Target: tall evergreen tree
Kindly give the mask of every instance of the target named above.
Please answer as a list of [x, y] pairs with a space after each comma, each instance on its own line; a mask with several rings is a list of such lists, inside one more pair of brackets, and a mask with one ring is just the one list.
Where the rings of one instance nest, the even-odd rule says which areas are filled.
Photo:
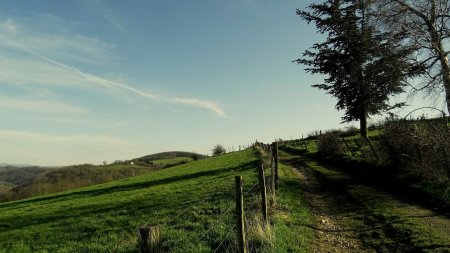
[[314, 74], [318, 73], [326, 75], [325, 83], [312, 85], [325, 91], [338, 99], [336, 109], [346, 111], [341, 119], [345, 122], [360, 120], [360, 133], [362, 137], [367, 138], [367, 118], [371, 115], [377, 114], [386, 110], [403, 105], [402, 103], [391, 106], [388, 102], [391, 95], [403, 92], [405, 78], [416, 73], [405, 57], [411, 53], [400, 45], [400, 38], [386, 36], [373, 25], [368, 11], [370, 6], [369, 2], [350, 0], [328, 0], [323, 3], [309, 5], [309, 11], [297, 10], [297, 14], [309, 23], [314, 22], [319, 33], [327, 35], [326, 42], [316, 43], [312, 46], [312, 50], [306, 50], [303, 54], [303, 58], [293, 61], [307, 66], [306, 70]]

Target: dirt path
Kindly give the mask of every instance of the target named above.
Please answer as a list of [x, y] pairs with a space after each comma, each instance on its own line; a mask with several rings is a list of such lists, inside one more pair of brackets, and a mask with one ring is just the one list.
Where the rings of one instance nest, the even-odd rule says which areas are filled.
[[291, 156], [281, 157], [282, 162], [289, 165], [294, 169], [301, 180], [300, 186], [305, 193], [316, 220], [316, 224], [314, 228], [316, 232], [316, 239], [311, 247], [311, 252], [450, 252], [450, 220], [448, 215], [440, 214], [426, 208], [397, 199], [388, 193], [361, 183], [342, 172], [321, 166], [315, 162], [306, 158]]
[[353, 222], [348, 222], [359, 208], [346, 200], [346, 195], [335, 191], [329, 186], [321, 184], [321, 181], [316, 178], [312, 170], [306, 167], [302, 168], [292, 167], [301, 180], [301, 188], [306, 193], [306, 197], [311, 207], [317, 223], [315, 228], [316, 232], [316, 239], [312, 248], [312, 252], [355, 252], [359, 251], [364, 247], [358, 238], [358, 232], [353, 227]]

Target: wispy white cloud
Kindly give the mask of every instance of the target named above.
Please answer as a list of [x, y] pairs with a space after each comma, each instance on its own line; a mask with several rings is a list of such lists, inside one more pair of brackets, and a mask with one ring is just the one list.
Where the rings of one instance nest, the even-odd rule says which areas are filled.
[[[54, 58], [64, 59], [68, 61], [96, 64], [101, 64], [107, 60], [112, 58], [116, 58], [112, 52], [116, 46], [96, 38], [92, 38], [72, 31], [67, 29], [68, 25], [66, 21], [52, 15], [42, 15], [32, 18], [33, 24], [29, 24], [29, 19], [17, 21], [10, 18], [0, 22], [0, 46], [8, 48], [11, 41], [18, 43], [31, 50], [38, 51]], [[48, 29], [46, 32], [42, 27]]]
[[28, 118], [24, 120], [31, 121], [49, 122], [64, 123], [69, 123], [88, 124], [92, 124], [92, 121], [79, 119], [71, 118], [59, 118], [61, 117], [55, 118], [46, 118], [38, 117], [40, 118], [35, 117], [37, 118]]
[[81, 144], [100, 145], [113, 145], [117, 146], [124, 145], [133, 145], [133, 143], [115, 138], [110, 137], [106, 136], [92, 135], [53, 135], [41, 133], [31, 132], [26, 131], [6, 130], [0, 130], [0, 139], [10, 139], [20, 141], [33, 142], [37, 142], [43, 144], [56, 144], [77, 145]]
[[104, 87], [116, 90], [130, 92], [142, 97], [154, 100], [164, 101], [174, 103], [192, 106], [200, 108], [207, 109], [213, 111], [217, 115], [221, 117], [226, 117], [226, 113], [222, 110], [218, 104], [212, 101], [204, 100], [193, 98], [168, 97], [160, 95], [157, 95], [137, 89], [131, 86], [125, 84], [99, 77], [98, 76], [86, 73], [78, 69], [56, 61], [35, 52], [27, 48], [22, 45], [16, 43], [16, 46], [29, 53], [43, 60], [60, 67], [65, 70], [69, 71], [76, 74], [90, 82]]
[[115, 129], [125, 127], [130, 125], [130, 123], [128, 122], [105, 122], [100, 119], [83, 119], [71, 117], [71, 118], [58, 117], [50, 118], [37, 117], [33, 117], [31, 118], [26, 118], [25, 120], [33, 122], [44, 122], [61, 123], [74, 124], [72, 123], [87, 125], [105, 129]]
[[5, 21], [0, 23], [0, 31], [7, 34], [16, 34], [17, 30], [17, 28], [12, 19], [6, 19]]
[[49, 113], [85, 113], [89, 111], [87, 109], [75, 106], [69, 105], [59, 102], [42, 100], [26, 99], [10, 98], [4, 97], [0, 97], [0, 108], [3, 108], [17, 110], [22, 110], [34, 112]]
[[28, 57], [16, 56], [0, 55], [0, 82], [11, 85], [19, 85], [36, 87], [36, 85], [43, 86], [78, 86], [82, 84], [84, 80], [77, 75], [71, 72], [50, 64], [44, 63], [40, 60]]
[[[159, 95], [136, 88], [126, 83], [110, 80], [87, 72], [44, 54], [45, 52], [66, 51], [72, 49], [79, 55], [93, 57], [98, 57], [102, 55], [107, 55], [110, 49], [110, 45], [97, 39], [93, 39], [80, 35], [72, 35], [69, 37], [59, 35], [33, 34], [25, 36], [22, 31], [27, 31], [31, 29], [22, 27], [9, 18], [6, 21], [0, 22], [0, 46], [26, 53], [30, 56], [34, 56], [34, 61], [24, 55], [0, 56], [0, 81], [11, 84], [29, 84], [52, 85], [60, 85], [73, 86], [88, 83], [115, 91], [131, 93], [138, 96], [155, 101], [168, 103], [172, 103], [209, 110], [219, 117], [226, 117], [225, 111], [221, 108], [219, 104], [213, 101], [196, 98], [185, 98]], [[1, 35], [2, 31], [5, 35]]]
[[44, 165], [63, 165], [85, 163], [99, 163], [102, 161], [113, 161], [117, 159], [128, 159], [134, 156], [137, 150], [141, 150], [140, 145], [131, 141], [104, 135], [85, 135], [81, 134], [75, 135], [57, 135], [37, 132], [0, 129], [0, 142], [4, 145], [0, 145], [1, 162], [22, 163]]
[[212, 111], [217, 115], [221, 117], [227, 117], [227, 116], [224, 110], [215, 102], [206, 100], [202, 100], [193, 98], [180, 98], [177, 97], [173, 98], [167, 98], [167, 100], [176, 103], [193, 106], [196, 107], [207, 109]]
[[102, 9], [103, 17], [117, 30], [122, 33], [122, 34], [127, 35], [128, 33], [127, 29], [124, 27], [118, 19], [117, 15], [113, 12], [110, 10], [105, 10], [103, 7]]

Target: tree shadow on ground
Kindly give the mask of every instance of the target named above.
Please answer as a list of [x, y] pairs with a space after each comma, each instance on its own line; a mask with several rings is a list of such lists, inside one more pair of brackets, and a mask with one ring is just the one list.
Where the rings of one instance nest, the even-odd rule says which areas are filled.
[[[129, 213], [142, 212], [145, 210], [151, 210], [155, 208], [160, 208], [161, 203], [169, 207], [173, 206], [175, 210], [179, 210], [180, 206], [174, 206], [174, 204], [159, 198], [165, 198], [161, 196], [151, 195], [159, 200], [157, 201], [144, 201], [138, 202], [134, 199], [124, 202], [122, 201], [117, 203], [111, 202], [98, 204], [94, 202], [79, 207], [61, 208], [52, 212], [48, 212], [43, 216], [36, 216], [34, 212], [24, 213], [18, 217], [5, 218], [0, 221], [0, 226], [1, 230], [21, 229], [31, 226], [59, 221], [62, 219], [68, 219], [93, 215], [99, 215], [123, 209], [126, 209]], [[53, 202], [71, 200], [76, 201], [77, 198], [86, 198], [100, 196], [100, 195], [131, 191], [139, 189], [147, 188], [189, 180], [199, 180], [204, 177], [209, 177], [233, 171], [238, 172], [256, 168], [258, 162], [250, 162], [234, 167], [230, 167], [222, 169], [217, 169], [193, 173], [174, 176], [156, 180], [151, 180], [133, 183], [125, 183], [97, 189], [81, 190], [53, 196], [47, 196], [16, 202], [6, 203], [0, 206], [0, 208], [14, 208], [14, 205], [21, 209], [21, 204], [27, 203], [27, 206], [45, 204], [49, 204], [45, 202]], [[195, 200], [191, 200], [186, 196], [185, 206], [195, 205]], [[219, 199], [225, 197], [220, 193], [216, 193], [212, 196]], [[229, 188], [234, 187], [232, 180]], [[230, 199], [234, 196], [228, 196]], [[184, 193], [183, 196], [187, 194], [190, 193]]]
[[328, 158], [326, 159], [315, 154], [307, 154], [303, 151], [289, 150], [282, 150], [295, 159], [303, 159], [299, 157], [303, 157], [314, 160], [318, 165], [334, 171], [343, 172], [350, 177], [352, 181], [356, 182], [363, 185], [370, 186], [387, 193], [394, 198], [404, 203], [412, 205], [416, 205], [422, 208], [432, 210], [436, 216], [446, 217], [446, 218], [450, 219], [450, 206], [445, 206], [445, 204], [437, 201], [434, 197], [420, 189], [409, 186], [404, 183], [400, 183], [396, 178], [395, 169], [390, 167], [380, 167], [367, 162], [355, 161], [350, 161], [345, 159], [335, 158]]
[[[419, 247], [416, 242], [421, 240], [416, 233], [407, 226], [402, 226], [408, 223], [403, 218], [393, 215], [385, 216], [375, 212], [370, 207], [365, 201], [369, 198], [371, 203], [383, 202], [377, 195], [372, 196], [368, 195], [361, 199], [348, 192], [348, 187], [371, 186], [366, 181], [353, 177], [338, 170], [333, 170], [334, 173], [327, 173], [313, 168], [307, 164], [305, 158], [298, 156], [286, 156], [279, 159], [284, 163], [301, 170], [306, 175], [308, 183], [300, 183], [301, 190], [308, 194], [318, 194], [323, 202], [327, 203], [326, 209], [327, 215], [334, 217], [338, 217], [343, 223], [354, 222], [354, 224], [343, 224], [337, 229], [323, 229], [319, 226], [308, 224], [302, 224], [317, 231], [335, 234], [348, 232], [355, 234], [365, 247], [370, 248], [378, 252], [423, 252], [427, 251], [440, 252], [450, 252], [450, 244], [444, 244], [422, 243]], [[320, 167], [324, 163], [318, 163]], [[308, 180], [309, 177], [314, 180]]]
[[155, 180], [151, 180], [133, 183], [124, 183], [117, 185], [113, 185], [109, 187], [104, 187], [99, 189], [77, 190], [73, 190], [68, 193], [59, 193], [53, 194], [49, 196], [41, 196], [26, 200], [23, 200], [6, 203], [0, 205], [0, 208], [5, 208], [16, 205], [26, 203], [31, 203], [33, 204], [52, 200], [56, 202], [62, 199], [66, 200], [79, 197], [95, 196], [123, 191], [132, 191], [130, 190], [145, 188], [172, 183], [179, 181], [194, 179], [201, 177], [209, 176], [213, 176], [218, 174], [225, 173], [231, 171], [241, 171], [246, 170], [250, 168], [254, 168], [257, 166], [257, 162], [250, 162], [236, 167], [221, 169], [212, 169], [207, 171], [203, 171], [189, 174], [184, 174], [166, 178]]

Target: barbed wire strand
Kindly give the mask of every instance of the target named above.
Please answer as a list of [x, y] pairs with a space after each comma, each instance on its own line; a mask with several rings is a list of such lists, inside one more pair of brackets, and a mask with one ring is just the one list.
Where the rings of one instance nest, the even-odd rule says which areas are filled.
[[[171, 218], [171, 220], [175, 220], [179, 218], [181, 216], [185, 214], [187, 210], [192, 208], [192, 206], [188, 206], [188, 207], [184, 209], [178, 214], [173, 218]], [[202, 201], [195, 201], [198, 202], [205, 202], [208, 198], [209, 200], [210, 196], [208, 196], [202, 199], [200, 200]], [[249, 190], [244, 194], [246, 194], [254, 188], [258, 183], [257, 183], [251, 187], [250, 190]], [[232, 207], [231, 205], [230, 208], [224, 213], [227, 213]], [[193, 202], [189, 202], [186, 204], [193, 204]], [[162, 224], [166, 224], [169, 222], [166, 222]]]
[[[208, 230], [200, 237], [199, 241], [200, 241], [219, 223], [222, 219], [216, 219], [212, 222], [215, 223], [214, 225], [210, 226]], [[231, 205], [230, 206], [225, 212], [220, 215], [221, 217], [224, 216], [230, 212], [234, 207], [235, 206]]]
[[225, 237], [214, 251], [214, 253], [217, 252], [217, 251], [220, 247], [225, 241], [228, 237], [231, 232], [232, 231], [233, 231], [236, 226], [236, 224], [234, 224], [230, 230], [228, 232]]
[[245, 194], [246, 195], [252, 190], [260, 183], [258, 182], [256, 182], [250, 189], [243, 194], [245, 198]]
[[[214, 227], [220, 223], [221, 219], [215, 219], [214, 225], [210, 226], [208, 230], [203, 234], [202, 235], [198, 241], [201, 241]], [[236, 206], [230, 205], [230, 207], [222, 214], [219, 216], [224, 216], [230, 212]], [[244, 195], [249, 193], [249, 192], [255, 188], [258, 183], [257, 183], [253, 185]]]
[[[188, 206], [180, 212], [176, 216], [172, 218], [168, 221], [163, 223], [163, 225], [166, 225], [171, 222], [176, 220], [183, 215], [190, 209], [192, 209], [192, 206]], [[202, 240], [209, 232], [219, 224], [222, 219], [215, 219], [215, 222], [213, 222], [213, 226], [212, 224], [205, 233], [203, 233], [201, 237], [197, 240], [196, 241], [198, 242]], [[260, 182], [256, 182], [251, 188], [244, 193], [244, 196], [249, 194], [259, 183]], [[234, 207], [235, 206], [231, 205], [230, 206], [225, 212], [220, 215], [222, 217], [229, 213]], [[199, 201], [196, 202], [204, 202], [211, 197], [209, 196], [208, 196]], [[220, 247], [223, 242], [228, 238], [230, 231], [226, 234], [226, 235], [224, 239], [219, 246]], [[178, 243], [181, 243], [179, 242], [174, 244], [179, 247]], [[233, 229], [236, 225], [233, 225]], [[193, 202], [189, 203], [192, 204], [192, 203]]]

